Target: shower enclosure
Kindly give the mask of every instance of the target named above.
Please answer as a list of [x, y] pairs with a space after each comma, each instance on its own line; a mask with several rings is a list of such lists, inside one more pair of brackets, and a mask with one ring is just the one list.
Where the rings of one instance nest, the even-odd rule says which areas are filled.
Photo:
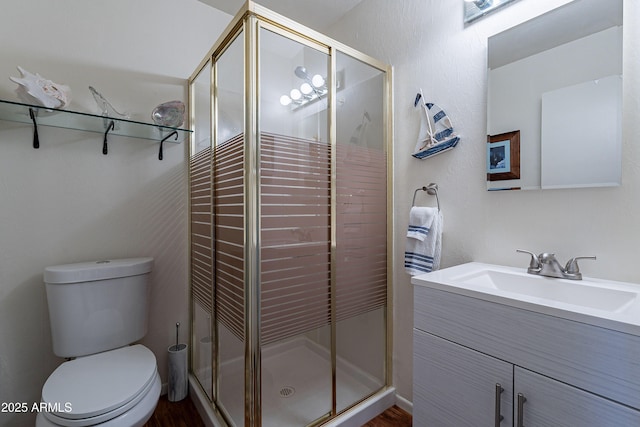
[[390, 381], [391, 321], [390, 291], [391, 287], [391, 68], [248, 0], [189, 80], [190, 121], [193, 132], [190, 148], [190, 275], [192, 302], [191, 373], [208, 398], [208, 404], [232, 426], [302, 426], [322, 424], [386, 390]]

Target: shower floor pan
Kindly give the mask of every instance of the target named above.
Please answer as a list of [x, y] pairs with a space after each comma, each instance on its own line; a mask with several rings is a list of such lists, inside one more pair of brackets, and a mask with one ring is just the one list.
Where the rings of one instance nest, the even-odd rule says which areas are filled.
[[[332, 397], [330, 352], [323, 347], [304, 337], [300, 337], [286, 342], [271, 346], [263, 352], [262, 363], [262, 427], [274, 427], [305, 426], [330, 412]], [[337, 409], [340, 411], [377, 391], [384, 386], [382, 382], [353, 365], [338, 358], [337, 367]], [[244, 361], [239, 358], [222, 363], [220, 374], [220, 388], [221, 404], [236, 424], [241, 427], [244, 423], [243, 387], [244, 383]]]

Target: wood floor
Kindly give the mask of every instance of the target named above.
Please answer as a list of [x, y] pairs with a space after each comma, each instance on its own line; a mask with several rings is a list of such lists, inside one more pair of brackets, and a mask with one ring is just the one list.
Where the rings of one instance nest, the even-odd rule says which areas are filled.
[[[190, 398], [187, 398], [179, 402], [168, 402], [166, 395], [161, 397], [157, 407], [152, 417], [145, 425], [145, 427], [204, 427], [204, 424], [200, 418], [195, 407]], [[393, 406], [375, 418], [366, 423], [363, 427], [412, 427], [412, 416], [397, 406]]]
[[397, 406], [393, 406], [375, 418], [366, 423], [363, 427], [412, 427], [412, 416], [408, 413]]
[[166, 395], [161, 396], [153, 415], [144, 427], [205, 427], [191, 399], [188, 397], [178, 402], [169, 402]]

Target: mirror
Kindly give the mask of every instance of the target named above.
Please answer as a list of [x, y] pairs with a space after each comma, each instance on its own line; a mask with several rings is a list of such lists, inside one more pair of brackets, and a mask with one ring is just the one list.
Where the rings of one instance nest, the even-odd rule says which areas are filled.
[[575, 0], [565, 5], [489, 38], [488, 44], [487, 169], [487, 187], [489, 191], [613, 186], [620, 185], [621, 171], [622, 47], [622, 0]]

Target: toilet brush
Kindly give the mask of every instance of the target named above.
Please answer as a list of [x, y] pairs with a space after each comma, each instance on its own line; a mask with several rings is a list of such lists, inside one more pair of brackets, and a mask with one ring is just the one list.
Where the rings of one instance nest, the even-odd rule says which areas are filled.
[[168, 400], [172, 402], [178, 401], [183, 399], [187, 396], [188, 386], [187, 363], [187, 344], [179, 344], [179, 331], [180, 323], [176, 321], [176, 341], [175, 346], [171, 346], [168, 348], [169, 356], [169, 373], [168, 396]]

